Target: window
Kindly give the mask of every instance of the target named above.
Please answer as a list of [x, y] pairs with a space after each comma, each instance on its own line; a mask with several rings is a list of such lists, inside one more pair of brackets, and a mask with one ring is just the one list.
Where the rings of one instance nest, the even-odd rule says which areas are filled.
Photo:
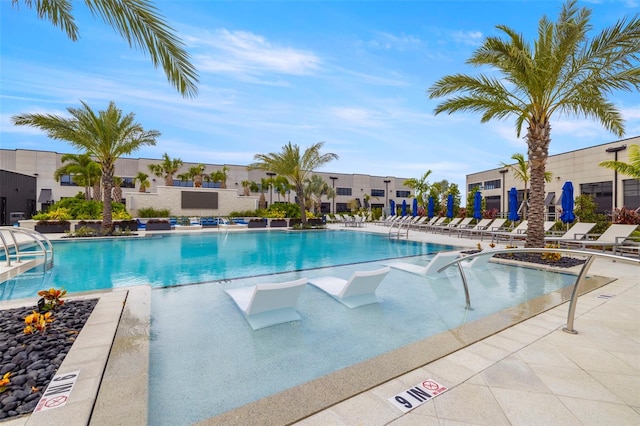
[[486, 181], [484, 183], [484, 189], [486, 190], [497, 189], [501, 188], [501, 182], [498, 178], [498, 180]]
[[135, 188], [135, 183], [134, 178], [127, 177], [123, 177], [122, 180], [122, 182], [120, 186], [122, 188]]
[[632, 209], [636, 209], [640, 207], [640, 180], [632, 179], [622, 181], [623, 187], [623, 204], [625, 208]]
[[477, 183], [472, 183], [468, 184], [468, 192], [472, 192], [476, 187], [481, 187], [482, 185], [482, 183], [480, 182], [475, 182]]
[[330, 213], [331, 205], [331, 203], [327, 203], [323, 202], [322, 204], [321, 202], [320, 209], [321, 213], [326, 214]]
[[348, 203], [336, 203], [336, 211], [337, 213], [350, 212], [350, 210], [347, 204]]
[[60, 176], [60, 182], [61, 186], [79, 186], [73, 180], [73, 176], [71, 175], [64, 175]]
[[486, 204], [486, 210], [492, 210], [494, 209], [499, 212], [501, 211], [501, 196], [487, 196], [486, 198], [485, 196]]
[[591, 195], [597, 205], [596, 209], [596, 213], [605, 214], [611, 210], [613, 201], [613, 185], [611, 180], [603, 182], [580, 184], [580, 190], [581, 194], [586, 194]]
[[336, 187], [336, 195], [351, 196], [352, 194], [352, 188], [342, 188], [338, 187], [337, 189]]
[[371, 189], [371, 194], [369, 194], [373, 197], [384, 197], [385, 195], [385, 190], [379, 189]]
[[411, 193], [411, 191], [396, 190], [396, 197], [401, 198], [406, 198], [410, 197]]

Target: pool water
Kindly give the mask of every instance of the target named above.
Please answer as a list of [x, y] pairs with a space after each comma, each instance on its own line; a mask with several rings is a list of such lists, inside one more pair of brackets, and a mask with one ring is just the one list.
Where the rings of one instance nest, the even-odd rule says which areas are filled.
[[302, 320], [253, 331], [224, 290], [267, 282], [281, 282], [303, 277], [310, 278], [329, 275], [347, 278], [355, 271], [376, 269], [398, 258], [424, 266], [437, 252], [456, 249], [452, 246], [388, 239], [385, 235], [342, 231], [322, 232], [269, 232], [211, 233], [156, 236], [147, 238], [86, 240], [55, 242], [55, 267], [44, 275], [40, 267], [0, 285], [0, 300], [34, 297], [42, 288], [59, 287], [74, 292], [148, 284], [154, 288], [151, 295], [151, 329], [149, 377], [149, 425], [184, 425], [194, 423], [448, 330], [573, 284], [576, 276], [491, 263], [483, 270], [469, 272], [468, 277], [473, 310], [466, 310], [462, 284], [456, 268], [450, 268], [446, 277], [434, 280], [393, 269], [382, 282], [377, 292], [380, 303], [350, 310], [310, 284], [304, 288], [297, 305]]
[[454, 247], [407, 241], [389, 241], [380, 235], [342, 231], [328, 232], [297, 232], [277, 231], [272, 232], [248, 232], [159, 235], [144, 238], [54, 241], [55, 267], [43, 277], [42, 267], [0, 284], [0, 300], [34, 297], [42, 288], [61, 287], [70, 292], [97, 290], [148, 284], [154, 287], [164, 287], [272, 274], [336, 265], [340, 265], [432, 253]]
[[[473, 310], [466, 310], [462, 283], [456, 268], [449, 268], [448, 276], [435, 280], [393, 269], [382, 282], [376, 293], [381, 302], [350, 310], [310, 284], [305, 287], [296, 306], [302, 320], [253, 331], [224, 289], [265, 283], [264, 277], [231, 280], [227, 282], [161, 289], [152, 292], [152, 323], [151, 328], [149, 425], [181, 425], [192, 424], [402, 347], [573, 284], [576, 276], [490, 263], [485, 270], [467, 272]], [[355, 271], [376, 269], [388, 262], [375, 261], [362, 263], [293, 272], [270, 278], [270, 282], [279, 282], [304, 277], [310, 278], [329, 275], [347, 278]], [[434, 255], [421, 255], [403, 260], [425, 266]]]

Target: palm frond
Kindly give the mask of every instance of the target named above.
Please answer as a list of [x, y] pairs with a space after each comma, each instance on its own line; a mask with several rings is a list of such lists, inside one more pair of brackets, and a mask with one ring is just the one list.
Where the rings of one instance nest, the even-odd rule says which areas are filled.
[[[63, 30], [72, 41], [77, 41], [78, 37], [78, 29], [72, 14], [73, 6], [71, 1], [67, 0], [24, 0], [24, 5], [31, 9], [35, 7], [38, 18], [48, 20], [55, 26]], [[18, 8], [19, 6], [19, 0], [12, 0], [12, 6]]]

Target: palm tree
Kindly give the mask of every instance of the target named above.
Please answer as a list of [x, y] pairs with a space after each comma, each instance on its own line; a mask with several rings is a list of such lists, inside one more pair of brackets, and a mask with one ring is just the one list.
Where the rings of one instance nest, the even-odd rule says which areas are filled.
[[[213, 182], [220, 182], [220, 188], [222, 189], [226, 189], [227, 187], [226, 180], [227, 182], [228, 174], [228, 170], [229, 170], [227, 166], [223, 166], [223, 168], [219, 170], [213, 172], [208, 175], [208, 179]], [[244, 195], [248, 195], [250, 194], [246, 194]]]
[[618, 172], [636, 179], [640, 179], [640, 145], [633, 144], [629, 146], [629, 163], [618, 161], [613, 160], [601, 162], [598, 166], [612, 169]]
[[244, 196], [248, 196], [250, 195], [250, 191], [251, 183], [249, 180], [243, 180], [241, 183], [243, 190], [243, 194]]
[[578, 9], [575, 0], [569, 0], [563, 6], [556, 22], [550, 22], [545, 16], [539, 20], [538, 37], [532, 45], [525, 41], [522, 35], [502, 24], [496, 27], [505, 37], [488, 36], [467, 62], [474, 66], [490, 66], [499, 72], [500, 76], [488, 75], [473, 76], [458, 74], [443, 77], [428, 89], [429, 98], [449, 97], [435, 107], [435, 113], [467, 111], [481, 113], [481, 123], [514, 115], [517, 135], [521, 134], [523, 125], [527, 126], [526, 138], [531, 175], [529, 224], [526, 247], [544, 247], [544, 176], [551, 136], [551, 118], [555, 113], [581, 116], [599, 121], [606, 129], [621, 137], [624, 133], [623, 119], [619, 109], [605, 97], [615, 90], [631, 91], [640, 89], [640, 68], [638, 64], [640, 49], [640, 17], [620, 19], [615, 25], [602, 31], [590, 40], [587, 35], [592, 27], [590, 21], [591, 11], [585, 8]]
[[139, 182], [139, 192], [143, 193], [147, 191], [146, 190], [151, 184], [148, 179], [149, 175], [143, 172], [138, 172], [138, 173], [134, 179], [134, 182], [137, 181]]
[[86, 154], [65, 154], [61, 156], [61, 162], [66, 164], [59, 168], [54, 173], [54, 179], [58, 182], [63, 175], [71, 175], [74, 182], [79, 185], [84, 186], [85, 190], [85, 200], [91, 200], [91, 193], [90, 189], [97, 181], [99, 184], [101, 175], [99, 163], [94, 162], [91, 156], [85, 153]]
[[[183, 43], [160, 14], [154, 4], [148, 0], [85, 0], [84, 3], [94, 16], [100, 16], [105, 23], [110, 26], [126, 40], [131, 47], [136, 47], [149, 55], [155, 68], [161, 65], [170, 83], [185, 97], [196, 97], [198, 77], [194, 66], [190, 63], [189, 55], [184, 49]], [[24, 0], [24, 5], [28, 8], [35, 8], [39, 18], [50, 20], [53, 25], [62, 29], [73, 42], [77, 41], [79, 34], [74, 17], [71, 12], [75, 3], [70, 0]], [[18, 8], [19, 0], [12, 0], [12, 6]]]
[[112, 222], [112, 214], [111, 201], [115, 164], [116, 160], [123, 155], [128, 155], [145, 145], [155, 145], [156, 138], [160, 136], [160, 132], [155, 130], [145, 131], [142, 126], [134, 121], [134, 114], [130, 113], [123, 116], [122, 111], [116, 107], [115, 103], [111, 102], [106, 110], [96, 113], [85, 103], [81, 101], [83, 108], [66, 108], [72, 118], [68, 118], [47, 114], [28, 114], [12, 116], [12, 120], [15, 125], [24, 125], [34, 127], [47, 132], [49, 138], [67, 141], [74, 147], [85, 151], [96, 159], [101, 168], [103, 191], [103, 204], [102, 233], [107, 234], [111, 232]]
[[257, 154], [254, 156], [255, 162], [249, 165], [249, 169], [256, 169], [274, 172], [279, 175], [286, 177], [291, 183], [295, 189], [298, 204], [301, 211], [301, 222], [304, 227], [307, 222], [305, 207], [304, 186], [304, 182], [312, 173], [317, 168], [335, 159], [339, 158], [337, 154], [331, 153], [321, 154], [320, 151], [325, 142], [319, 142], [312, 145], [301, 154], [299, 146], [289, 143], [282, 148], [282, 153]]
[[314, 214], [317, 213], [323, 195], [329, 195], [334, 190], [323, 180], [321, 176], [314, 174], [305, 180], [305, 186], [304, 188], [305, 198], [311, 206]]
[[170, 158], [167, 153], [164, 153], [162, 157], [162, 163], [158, 164], [152, 164], [148, 165], [149, 171], [158, 177], [163, 177], [165, 181], [165, 186], [173, 186], [173, 176], [179, 169], [183, 164], [182, 160], [178, 158], [174, 159]]
[[403, 182], [403, 185], [407, 186], [410, 188], [414, 189], [415, 196], [418, 200], [418, 204], [423, 207], [427, 207], [427, 197], [429, 193], [430, 189], [430, 185], [427, 180], [429, 176], [432, 172], [432, 170], [427, 170], [420, 179], [412, 178], [408, 179]]
[[284, 198], [290, 190], [291, 186], [287, 178], [283, 176], [276, 176], [273, 180], [273, 187], [278, 196], [278, 201], [280, 201], [282, 196]]
[[[524, 154], [520, 153], [515, 153], [510, 158], [516, 161], [515, 165], [504, 163], [500, 163], [504, 167], [510, 168], [513, 172], [516, 179], [522, 181], [524, 185], [522, 219], [526, 220], [527, 216], [528, 194], [527, 187], [530, 180], [529, 165], [528, 161], [525, 160]], [[544, 171], [544, 179], [547, 184], [552, 181], [552, 173], [548, 171]]]
[[201, 188], [203, 183], [204, 174], [205, 166], [204, 164], [198, 164], [198, 165], [190, 167], [187, 174], [193, 181], [194, 187]]
[[122, 189], [121, 187], [123, 180], [121, 177], [115, 176], [113, 178], [113, 201], [119, 203], [123, 202], [122, 201]]

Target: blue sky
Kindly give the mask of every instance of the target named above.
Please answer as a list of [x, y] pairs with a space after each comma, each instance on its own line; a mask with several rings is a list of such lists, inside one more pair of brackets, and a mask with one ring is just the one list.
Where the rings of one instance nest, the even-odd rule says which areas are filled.
[[[147, 56], [129, 47], [112, 29], [90, 15], [82, 2], [73, 2], [81, 38], [76, 43], [21, 3], [18, 10], [7, 0], [1, 1], [0, 146], [6, 149], [26, 149], [74, 152], [66, 142], [50, 140], [36, 129], [12, 126], [9, 119], [14, 114], [39, 112], [66, 115], [66, 107], [79, 107], [82, 99], [95, 110], [104, 109], [112, 99], [125, 113], [133, 112], [144, 127], [162, 132], [155, 146], [137, 151], [132, 157], [158, 158], [165, 152], [184, 161], [223, 164], [249, 164], [256, 153], [278, 152], [289, 141], [304, 147], [324, 140], [324, 151], [338, 154], [341, 158], [321, 170], [325, 171], [419, 178], [428, 168], [432, 170], [430, 181], [448, 180], [464, 187], [464, 175], [498, 166], [516, 152], [527, 153], [523, 139], [516, 137], [513, 119], [482, 124], [474, 114], [432, 115], [437, 101], [428, 99], [425, 92], [439, 77], [454, 73], [476, 74], [465, 62], [484, 37], [497, 34], [495, 25], [506, 24], [533, 39], [539, 18], [545, 14], [555, 21], [561, 1], [299, 1], [277, 2], [245, 1], [158, 1], [157, 6], [184, 41], [201, 78], [197, 99], [184, 99], [170, 86], [161, 70], [155, 70]], [[558, 116], [552, 120], [551, 155], [618, 139], [594, 122]], [[639, 0], [603, 1], [579, 2], [593, 11], [592, 23], [597, 31], [640, 9]], [[626, 118], [626, 137], [640, 135], [640, 96], [636, 93], [615, 93], [610, 97]]]

